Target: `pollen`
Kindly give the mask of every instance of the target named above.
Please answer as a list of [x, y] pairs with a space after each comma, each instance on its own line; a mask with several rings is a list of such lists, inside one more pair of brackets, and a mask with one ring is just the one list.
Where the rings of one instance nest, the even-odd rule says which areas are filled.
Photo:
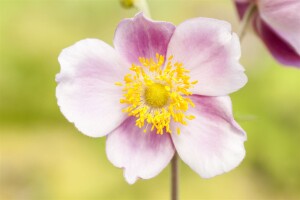
[[[182, 63], [176, 62], [173, 64], [173, 56], [169, 57], [166, 61], [163, 55], [156, 54], [156, 59], [139, 57], [140, 64], [138, 65], [132, 64], [130, 70], [133, 72], [124, 76], [124, 83], [118, 82], [114, 84], [123, 88], [123, 98], [120, 99], [120, 103], [127, 105], [122, 111], [130, 116], [136, 117], [136, 126], [143, 129], [144, 132], [151, 131], [156, 131], [157, 134], [172, 133], [170, 126], [171, 120], [175, 124], [188, 125], [187, 120], [193, 120], [195, 116], [185, 114], [189, 107], [190, 106], [194, 106], [192, 100], [187, 97], [193, 94], [188, 90], [193, 87], [198, 81], [190, 81], [189, 71], [184, 68]], [[180, 128], [176, 126], [176, 132], [180, 135]]]

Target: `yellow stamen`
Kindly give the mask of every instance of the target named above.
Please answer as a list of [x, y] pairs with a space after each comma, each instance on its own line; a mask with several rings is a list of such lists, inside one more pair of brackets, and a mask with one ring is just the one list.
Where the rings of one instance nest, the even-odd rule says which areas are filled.
[[[129, 105], [122, 111], [128, 113], [128, 115], [136, 117], [136, 124], [140, 129], [146, 125], [151, 125], [151, 131], [156, 130], [157, 134], [162, 134], [165, 132], [171, 133], [170, 122], [173, 121], [183, 125], [187, 125], [186, 119], [192, 120], [196, 117], [192, 115], [185, 115], [185, 112], [188, 110], [189, 106], [195, 106], [191, 99], [187, 97], [192, 94], [189, 89], [195, 85], [198, 81], [190, 81], [190, 77], [188, 75], [189, 71], [184, 68], [182, 63], [177, 62], [173, 64], [172, 63], [173, 56], [171, 56], [165, 61], [164, 56], [156, 54], [156, 62], [151, 58], [149, 59], [140, 57], [139, 59], [141, 66], [133, 64], [130, 69], [133, 73], [125, 75], [123, 84], [119, 82], [114, 83], [119, 86], [123, 86], [124, 95], [122, 99], [120, 99], [120, 103]], [[176, 131], [179, 135], [181, 129], [177, 128]], [[147, 127], [143, 129], [147, 133]]]
[[168, 101], [169, 97], [169, 96], [168, 92], [163, 84], [158, 83], [154, 83], [145, 88], [145, 101], [148, 106], [155, 108], [160, 108], [166, 105]]
[[115, 82], [115, 85], [119, 86], [123, 86], [124, 85], [120, 82]]

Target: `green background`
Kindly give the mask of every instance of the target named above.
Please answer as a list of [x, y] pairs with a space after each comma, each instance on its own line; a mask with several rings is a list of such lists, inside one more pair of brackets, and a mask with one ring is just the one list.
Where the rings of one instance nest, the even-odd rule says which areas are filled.
[[[62, 49], [84, 38], [98, 38], [112, 45], [114, 30], [121, 19], [135, 16], [136, 9], [123, 9], [117, 0], [6, 0], [0, 0], [0, 155], [0, 199], [7, 200], [58, 200], [121, 199], [169, 199], [169, 179], [170, 167], [151, 180], [139, 180], [135, 185], [128, 185], [123, 178], [122, 170], [114, 167], [107, 159], [105, 153], [105, 138], [94, 139], [81, 134], [61, 114], [56, 103], [54, 78], [60, 69], [57, 58]], [[235, 117], [248, 134], [248, 140], [245, 144], [247, 152], [246, 158], [238, 168], [226, 174], [210, 179], [202, 179], [184, 163], [180, 163], [180, 199], [300, 199], [300, 72], [296, 69], [279, 65], [270, 55], [250, 28], [242, 43], [242, 63], [246, 69], [249, 80], [248, 84], [239, 91], [231, 95]], [[173, 22], [176, 25], [190, 18], [202, 16], [226, 20], [232, 23], [234, 32], [238, 30], [238, 22], [235, 10], [231, 0], [148, 0], [153, 19]]]

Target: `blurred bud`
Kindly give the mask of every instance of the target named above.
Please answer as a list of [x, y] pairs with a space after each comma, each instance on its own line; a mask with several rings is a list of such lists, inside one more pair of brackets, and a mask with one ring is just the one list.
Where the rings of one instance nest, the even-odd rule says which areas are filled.
[[[270, 52], [276, 60], [280, 63], [284, 65], [300, 68], [300, 41], [299, 37], [300, 33], [300, 0], [291, 0], [287, 1], [279, 0], [235, 0], [235, 4], [239, 15], [242, 20], [252, 20], [252, 24], [256, 33], [261, 39]], [[254, 12], [247, 12], [253, 7], [257, 7], [257, 9], [251, 10]]]
[[121, 5], [125, 8], [130, 8], [134, 7], [134, 0], [120, 0]]

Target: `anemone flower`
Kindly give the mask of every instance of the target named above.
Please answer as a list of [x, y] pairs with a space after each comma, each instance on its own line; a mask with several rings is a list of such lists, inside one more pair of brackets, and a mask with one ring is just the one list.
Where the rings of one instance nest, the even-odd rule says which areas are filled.
[[106, 145], [106, 153], [109, 160], [116, 166], [124, 169], [124, 176], [128, 183], [133, 184], [138, 178], [147, 179], [154, 177], [164, 169], [177, 151], [181, 159], [202, 177], [209, 178], [228, 171], [236, 167], [243, 159], [245, 155], [244, 142], [246, 138], [246, 134], [233, 118], [231, 101], [228, 95], [244, 86], [248, 82], [243, 68], [239, 63], [240, 53], [240, 46], [239, 39], [236, 34], [231, 32], [231, 25], [224, 21], [205, 18], [197, 18], [188, 20], [176, 27], [171, 23], [159, 21], [153, 21], [144, 17], [142, 13], [138, 13], [134, 18], [121, 21], [116, 30], [114, 40], [114, 48], [99, 39], [88, 39], [82, 40], [63, 50], [59, 56], [61, 70], [56, 79], [58, 84], [56, 92], [59, 107], [66, 118], [75, 124], [79, 131], [88, 136], [95, 137], [107, 136]]
[[252, 16], [252, 20], [254, 28], [257, 34], [262, 40], [270, 52], [277, 61], [282, 64], [285, 65], [297, 67], [300, 67], [300, 1], [298, 0], [235, 0], [236, 8], [237, 6], [238, 13], [241, 19], [245, 17], [246, 12], [251, 5], [255, 10]]

